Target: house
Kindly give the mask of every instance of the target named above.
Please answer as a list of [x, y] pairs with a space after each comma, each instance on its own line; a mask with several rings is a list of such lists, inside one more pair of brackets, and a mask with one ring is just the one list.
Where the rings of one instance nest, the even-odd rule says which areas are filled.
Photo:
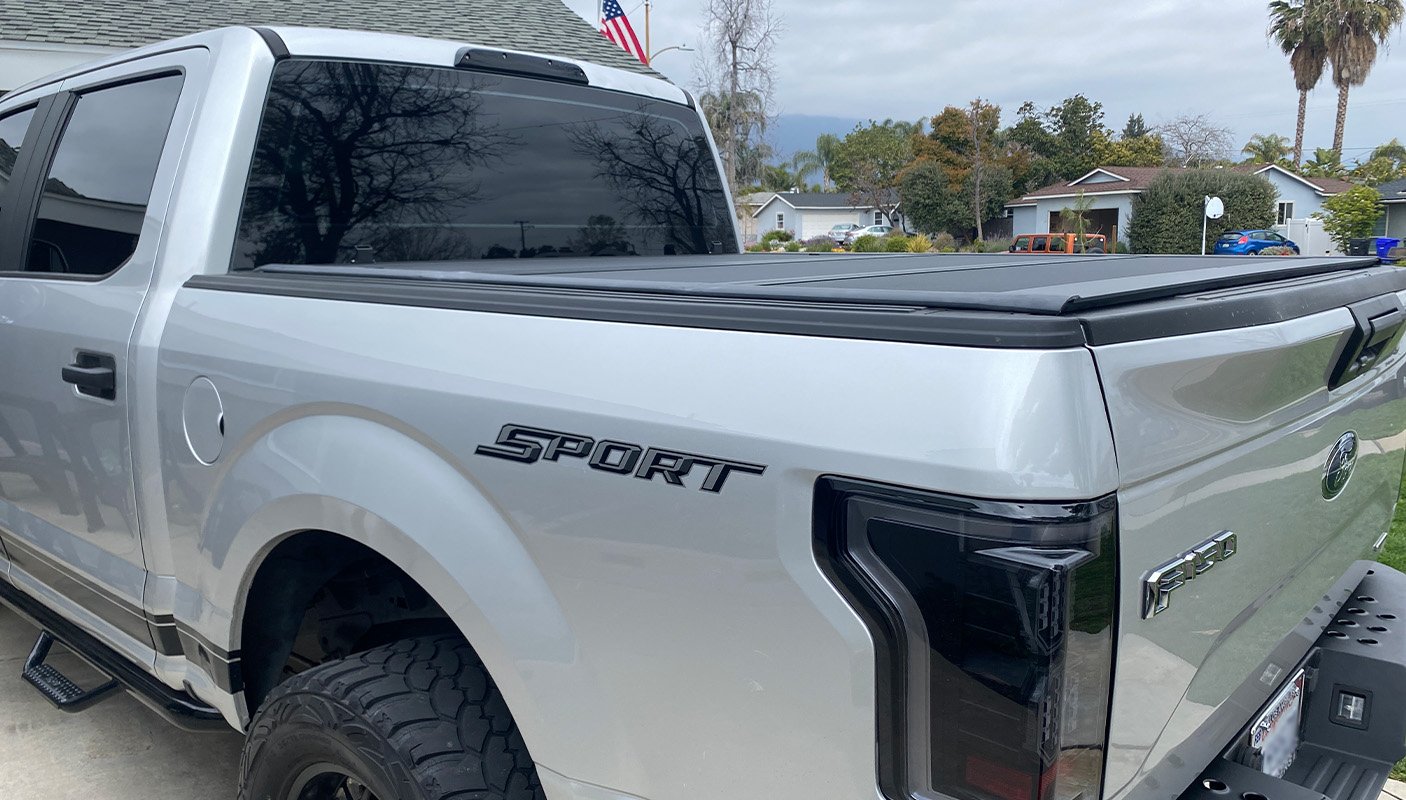
[[863, 202], [856, 203], [854, 196], [843, 193], [786, 192], [776, 194], [754, 211], [755, 229], [759, 236], [770, 230], [786, 230], [795, 235], [798, 240], [806, 240], [827, 235], [835, 225], [852, 223], [863, 226], [886, 225], [903, 228], [903, 217], [896, 207], [892, 216], [884, 210]]
[[[1060, 229], [1060, 213], [1081, 194], [1093, 205], [1087, 216], [1089, 232], [1103, 234], [1115, 243], [1125, 239], [1133, 199], [1169, 168], [1104, 166], [1096, 168], [1078, 179], [1045, 187], [1009, 202], [1006, 206], [1012, 216], [1015, 233], [1043, 233]], [[1313, 226], [1306, 221], [1322, 208], [1322, 200], [1352, 187], [1350, 182], [1334, 179], [1307, 178], [1276, 165], [1243, 165], [1229, 168], [1263, 177], [1273, 185], [1278, 193], [1276, 212], [1276, 227], [1282, 227], [1291, 238], [1296, 225], [1306, 229]]]
[[559, 54], [654, 75], [625, 51], [608, 41], [591, 25], [558, 0], [520, 0], [507, 4], [477, 0], [426, 0], [406, 5], [375, 0], [340, 0], [336, 2], [288, 2], [284, 0], [222, 0], [218, 3], [183, 0], [146, 0], [142, 2], [73, 3], [56, 0], [31, 0], [5, 4], [4, 19], [0, 21], [0, 94], [55, 71], [139, 45], [222, 26], [252, 24], [351, 28], [371, 31], [413, 34], [506, 48]]
[[1378, 190], [1382, 196], [1382, 201], [1385, 211], [1377, 226], [1376, 235], [1406, 239], [1406, 179], [1399, 179], [1379, 186]]
[[749, 245], [756, 243], [763, 231], [759, 229], [761, 224], [756, 212], [775, 196], [775, 192], [755, 192], [740, 195], [736, 197], [739, 228], [744, 244]]

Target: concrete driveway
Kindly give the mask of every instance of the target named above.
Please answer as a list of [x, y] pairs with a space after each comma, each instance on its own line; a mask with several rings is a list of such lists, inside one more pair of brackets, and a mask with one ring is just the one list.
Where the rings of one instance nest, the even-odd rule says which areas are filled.
[[[22, 666], [38, 632], [7, 609], [0, 607], [0, 799], [30, 800], [232, 800], [236, 793], [238, 766], [242, 737], [233, 731], [195, 734], [174, 728], [122, 691], [79, 714], [68, 714], [55, 709], [19, 676]], [[50, 661], [83, 686], [96, 685], [94, 673], [61, 647], [55, 646]]]

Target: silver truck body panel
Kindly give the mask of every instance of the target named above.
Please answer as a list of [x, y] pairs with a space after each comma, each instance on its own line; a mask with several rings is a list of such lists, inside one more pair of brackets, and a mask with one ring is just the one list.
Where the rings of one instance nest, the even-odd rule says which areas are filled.
[[[1345, 598], [1328, 591], [1345, 574], [1353, 574], [1349, 589], [1363, 576], [1353, 563], [1373, 556], [1372, 547], [1390, 526], [1406, 450], [1406, 393], [1401, 385], [1406, 353], [1400, 349], [1359, 380], [1330, 393], [1324, 377], [1353, 318], [1345, 308], [1227, 335], [1202, 334], [1095, 348], [1118, 450], [1122, 592], [1106, 792], [1109, 797], [1149, 796], [1160, 786], [1184, 786], [1233, 737], [1302, 658], [1322, 627], [1304, 624], [1315, 612], [1332, 614]], [[1238, 553], [1173, 594], [1169, 609], [1144, 620], [1137, 583], [1155, 568], [1225, 529], [1238, 534]], [[1356, 471], [1342, 495], [1327, 503], [1320, 491], [1329, 449], [1349, 429], [1362, 438]]]
[[[874, 790], [872, 647], [865, 629], [819, 571], [812, 552], [809, 509], [819, 474], [858, 475], [902, 485], [942, 485], [967, 494], [1057, 499], [1107, 494], [1117, 486], [1110, 440], [1088, 351], [992, 351], [575, 321], [187, 290], [179, 294], [161, 348], [159, 407], [176, 408], [190, 382], [207, 375], [221, 387], [227, 432], [225, 452], [211, 468], [193, 458], [175, 415], [162, 420], [161, 439], [176, 486], [166, 511], [180, 581], [176, 611], [206, 638], [238, 648], [237, 601], [260, 555], [286, 531], [332, 529], [387, 552], [449, 611], [490, 666], [539, 762], [570, 779], [654, 798], [725, 795], [743, 773], [759, 796], [869, 796]], [[507, 423], [517, 423], [764, 464], [765, 476], [733, 475], [718, 494], [592, 471], [581, 462], [519, 464], [473, 455]]]

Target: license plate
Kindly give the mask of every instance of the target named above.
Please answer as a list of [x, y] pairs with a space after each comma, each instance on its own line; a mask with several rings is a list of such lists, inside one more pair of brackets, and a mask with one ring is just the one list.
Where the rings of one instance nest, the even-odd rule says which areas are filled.
[[1260, 755], [1260, 768], [1263, 773], [1280, 779], [1292, 764], [1299, 745], [1299, 732], [1305, 684], [1305, 673], [1301, 670], [1279, 693], [1255, 722], [1250, 731], [1250, 748]]

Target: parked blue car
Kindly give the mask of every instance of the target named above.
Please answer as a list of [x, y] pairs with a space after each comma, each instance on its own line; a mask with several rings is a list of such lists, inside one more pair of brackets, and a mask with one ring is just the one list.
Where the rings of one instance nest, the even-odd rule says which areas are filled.
[[1288, 247], [1293, 249], [1295, 256], [1300, 253], [1299, 245], [1271, 230], [1249, 230], [1247, 231], [1229, 231], [1222, 234], [1214, 244], [1214, 253], [1232, 255], [1257, 255], [1264, 249], [1270, 247]]

